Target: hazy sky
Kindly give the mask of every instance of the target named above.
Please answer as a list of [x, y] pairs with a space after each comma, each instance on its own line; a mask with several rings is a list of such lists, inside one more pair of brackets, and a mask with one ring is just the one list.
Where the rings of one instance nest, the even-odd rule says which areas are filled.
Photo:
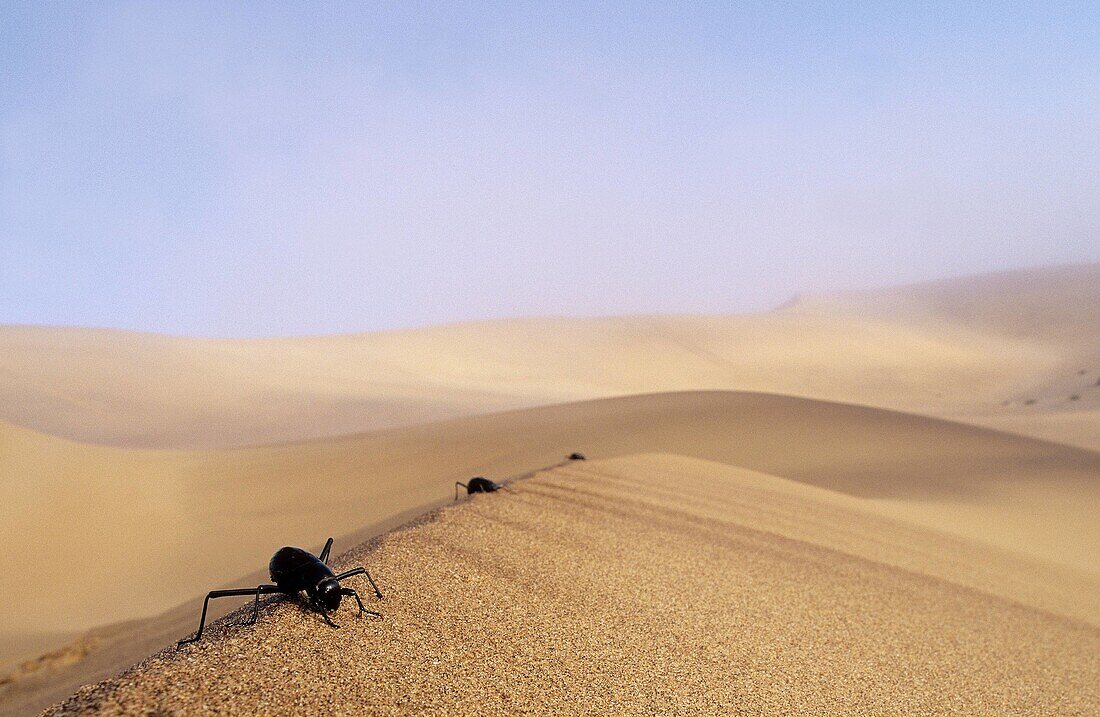
[[0, 322], [95, 325], [203, 335], [272, 335], [366, 330], [510, 315], [736, 311], [770, 307], [801, 291], [869, 286], [1030, 265], [1100, 260], [1100, 3], [1082, 3], [716, 3], [347, 3], [14, 3], [0, 3]]

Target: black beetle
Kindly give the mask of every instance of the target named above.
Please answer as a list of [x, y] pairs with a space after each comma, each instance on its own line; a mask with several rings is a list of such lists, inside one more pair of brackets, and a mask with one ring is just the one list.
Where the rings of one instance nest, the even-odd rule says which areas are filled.
[[269, 564], [270, 577], [275, 584], [266, 584], [251, 588], [217, 590], [209, 592], [204, 601], [198, 631], [194, 637], [178, 641], [177, 647], [200, 640], [203, 631], [209, 600], [222, 597], [255, 595], [252, 617], [244, 624], [254, 624], [258, 615], [259, 597], [264, 594], [280, 593], [297, 597], [304, 590], [310, 607], [320, 613], [326, 622], [334, 628], [339, 628], [331, 619], [328, 613], [338, 610], [343, 595], [355, 597], [361, 615], [365, 613], [381, 617], [380, 613], [366, 609], [356, 590], [340, 586], [340, 581], [359, 574], [365, 574], [379, 600], [384, 598], [369, 572], [361, 566], [337, 575], [327, 564], [333, 540], [330, 536], [319, 557], [297, 547], [283, 547], [274, 554]]
[[505, 485], [496, 483], [482, 476], [479, 476], [469, 479], [468, 483], [455, 482], [455, 499], [457, 502], [458, 496], [458, 487], [466, 488], [468, 494], [487, 492], [494, 492], [501, 489], [508, 489]]
[[574, 452], [568, 456], [568, 460], [574, 461], [577, 460], [586, 460], [586, 456], [582, 453], [578, 452]]

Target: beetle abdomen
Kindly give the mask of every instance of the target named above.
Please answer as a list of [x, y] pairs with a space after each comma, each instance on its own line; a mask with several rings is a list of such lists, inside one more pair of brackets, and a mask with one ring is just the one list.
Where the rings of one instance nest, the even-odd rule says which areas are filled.
[[283, 547], [274, 554], [269, 564], [269, 568], [271, 579], [283, 591], [293, 593], [313, 587], [322, 579], [332, 575], [331, 570], [315, 556], [303, 549], [292, 547]]

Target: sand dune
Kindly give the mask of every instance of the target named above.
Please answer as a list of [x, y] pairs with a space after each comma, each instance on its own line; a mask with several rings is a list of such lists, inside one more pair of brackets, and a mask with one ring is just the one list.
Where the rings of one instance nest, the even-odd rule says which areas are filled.
[[1100, 325], [1100, 263], [1024, 269], [942, 280], [885, 289], [808, 296], [796, 303], [801, 308], [915, 324], [939, 325], [946, 323], [982, 333], [1044, 342], [1071, 351], [1088, 351], [1097, 349], [1095, 328]]
[[529, 319], [469, 324], [413, 331], [310, 339], [247, 341], [211, 341], [94, 330], [6, 327], [0, 335], [0, 403], [6, 422], [74, 440], [138, 447], [204, 448], [327, 437], [517, 408], [620, 395], [683, 390], [756, 390], [928, 412], [997, 401], [1033, 376], [1055, 370], [1060, 357], [1046, 347], [945, 331], [921, 331], [853, 319], [778, 313], [738, 317], [634, 317], [599, 319]]
[[[197, 646], [160, 653], [117, 679], [84, 690], [50, 714], [125, 713], [352, 714], [367, 708], [378, 714], [512, 714], [523, 712], [646, 714], [1093, 714], [1100, 706], [1095, 674], [1100, 629], [1024, 605], [1015, 599], [966, 587], [932, 576], [953, 558], [961, 575], [988, 569], [980, 553], [930, 550], [944, 538], [920, 535], [829, 499], [828, 494], [756, 474], [679, 458], [649, 456], [561, 468], [514, 485], [514, 493], [478, 497], [423, 524], [342, 556], [342, 565], [369, 564], [387, 594], [383, 620], [357, 619], [345, 607], [338, 632], [294, 605], [273, 598], [255, 627], [223, 626]], [[830, 514], [807, 525], [815, 507]], [[907, 563], [897, 568], [884, 555]]]
[[[1096, 569], [1097, 541], [1092, 519], [1098, 509], [1100, 455], [938, 420], [868, 408], [762, 394], [684, 393], [609, 399], [465, 419], [340, 439], [225, 451], [140, 451], [81, 445], [10, 428], [4, 432], [4, 521], [13, 529], [0, 571], [20, 571], [29, 555], [51, 555], [50, 564], [31, 576], [32, 589], [7, 600], [2, 612], [5, 629], [74, 629], [158, 612], [211, 584], [221, 583], [265, 563], [273, 535], [306, 543], [319, 540], [317, 530], [343, 534], [435, 506], [448, 497], [452, 482], [475, 474], [505, 476], [556, 463], [577, 447], [599, 456], [658, 450], [702, 457], [798, 480], [860, 497], [903, 503], [911, 518], [1082, 568]], [[80, 584], [81, 595], [46, 589], [55, 584]], [[1055, 530], [1036, 516], [1057, 517]], [[105, 599], [87, 602], [83, 590]]]
[[1071, 411], [1023, 413], [1006, 413], [1000, 414], [963, 416], [962, 420], [998, 430], [1032, 436], [1073, 446], [1095, 450], [1100, 450], [1100, 410], [1088, 410], [1086, 411]]
[[[908, 409], [1100, 451], [1100, 336], [1100, 263], [1013, 271], [878, 290], [803, 297], [789, 308], [789, 312], [882, 322], [916, 331], [942, 331], [946, 327], [973, 335], [1007, 340], [1000, 351], [1018, 352], [1021, 342], [1032, 351], [1044, 346], [1051, 361], [1044, 366], [1037, 362], [1029, 375], [1001, 384], [999, 397], [980, 397], [963, 385], [950, 388], [960, 400], [935, 406], [911, 405]], [[1001, 373], [995, 361], [990, 367], [991, 375]]]
[[963, 410], [953, 413], [956, 419], [1001, 430], [1037, 437], [1100, 451], [1100, 354], [1066, 360], [1061, 368], [1037, 381], [1022, 385], [997, 406], [992, 408]]
[[[193, 595], [253, 573], [245, 582], [258, 581], [276, 542], [318, 547], [325, 533], [368, 537], [451, 499], [452, 481], [474, 475], [513, 476], [560, 462], [567, 453], [580, 448], [596, 458], [657, 450], [698, 457], [790, 479], [858, 501], [884, 519], [928, 526], [986, 542], [986, 551], [1017, 550], [1045, 561], [1050, 594], [1031, 602], [1084, 620], [1094, 613], [1090, 603], [1058, 593], [1071, 585], [1090, 585], [1096, 591], [1100, 454], [944, 421], [863, 407], [762, 394], [703, 392], [617, 398], [470, 418], [334, 440], [225, 451], [147, 451], [85, 446], [9, 428], [6, 439], [31, 442], [31, 447], [9, 446], [9, 455], [36, 458], [19, 465], [17, 475], [80, 476], [79, 491], [57, 478], [55, 490], [23, 493], [23, 501], [5, 500], [14, 537], [0, 570], [20, 569], [27, 554], [51, 557], [28, 577], [28, 589], [11, 594], [3, 609], [6, 629], [80, 627], [153, 614]], [[10, 704], [43, 704], [41, 697], [123, 667], [187, 631], [196, 611], [194, 604], [152, 621], [101, 632], [90, 656], [71, 668], [49, 669], [8, 689]], [[80, 593], [53, 590], [58, 584], [81, 584]]]
[[0, 329], [0, 420], [74, 440], [142, 447], [219, 447], [324, 437], [537, 405], [638, 393], [691, 390], [749, 390], [787, 394], [949, 416], [994, 410], [1029, 386], [1040, 385], [1100, 355], [1095, 329], [1100, 313], [1100, 264], [950, 281], [871, 293], [805, 298], [789, 308], [757, 315], [518, 319], [359, 335], [246, 341], [179, 338], [105, 330], [7, 326]]
[[[245, 341], [177, 338], [106, 330], [0, 326], [0, 519], [7, 528], [0, 573], [24, 576], [0, 607], [0, 663], [55, 645], [59, 651], [27, 664], [16, 681], [0, 683], [0, 714], [40, 707], [86, 681], [106, 677], [186, 632], [194, 618], [196, 595], [228, 583], [260, 581], [270, 552], [284, 542], [316, 548], [328, 533], [359, 543], [448, 501], [453, 481], [477, 474], [514, 478], [558, 464], [573, 449], [600, 458], [659, 452], [712, 461], [706, 465], [669, 457], [602, 463], [596, 479], [653, 491], [656, 479], [734, 484], [753, 510], [737, 512], [736, 525], [864, 560], [883, 570], [916, 575], [1096, 626], [1100, 499], [1100, 264], [978, 277], [872, 292], [806, 297], [790, 306], [760, 315], [518, 319], [362, 335]], [[686, 508], [723, 521], [695, 500]], [[103, 625], [74, 643], [70, 635]]]

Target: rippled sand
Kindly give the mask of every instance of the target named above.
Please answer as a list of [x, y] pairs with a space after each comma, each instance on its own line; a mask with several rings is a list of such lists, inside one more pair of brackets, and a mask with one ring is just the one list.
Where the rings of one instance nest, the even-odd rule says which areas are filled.
[[332, 631], [318, 616], [278, 597], [268, 601], [256, 626], [239, 627], [240, 613], [211, 630], [200, 644], [157, 654], [125, 674], [80, 692], [50, 713], [289, 714], [887, 714], [1092, 715], [1100, 711], [1100, 630], [1086, 618], [1068, 616], [1073, 594], [1059, 600], [1028, 593], [1028, 567], [994, 551], [898, 522], [825, 491], [757, 473], [675, 456], [639, 456], [564, 466], [512, 485], [513, 491], [479, 496], [340, 556], [340, 566], [367, 565], [386, 594], [381, 619], [359, 618], [346, 603], [336, 617], [342, 629]]

